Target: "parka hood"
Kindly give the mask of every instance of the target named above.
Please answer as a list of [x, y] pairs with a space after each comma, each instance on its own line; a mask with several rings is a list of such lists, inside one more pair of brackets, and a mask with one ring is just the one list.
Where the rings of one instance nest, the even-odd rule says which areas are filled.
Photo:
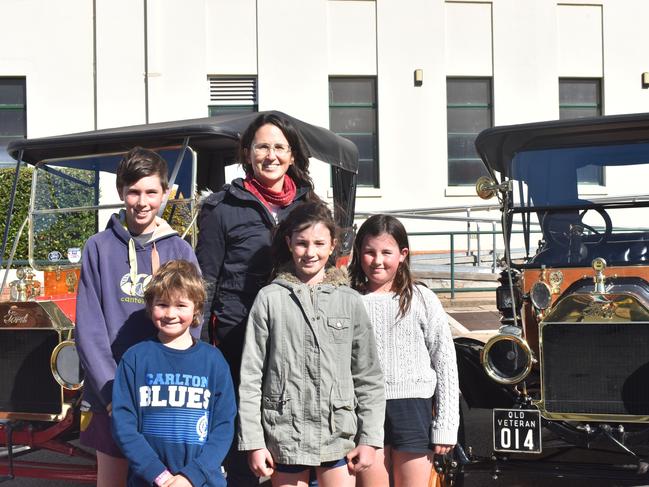
[[[334, 267], [330, 267], [325, 270], [325, 276], [323, 280], [320, 284], [323, 285], [328, 284], [334, 287], [349, 286], [350, 281], [347, 274], [344, 270]], [[279, 284], [289, 284], [291, 288], [296, 285], [305, 285], [295, 274], [293, 265], [288, 265], [281, 268], [277, 276], [273, 281]]]

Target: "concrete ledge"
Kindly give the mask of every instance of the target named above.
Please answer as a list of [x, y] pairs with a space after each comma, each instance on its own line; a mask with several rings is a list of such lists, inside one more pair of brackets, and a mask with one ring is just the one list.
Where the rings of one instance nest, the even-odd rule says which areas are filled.
[[[454, 277], [455, 280], [467, 281], [490, 282], [498, 282], [499, 276], [498, 274], [475, 272], [470, 272], [462, 271], [460, 272], [455, 272]], [[450, 280], [451, 276], [450, 271], [445, 271], [413, 270], [412, 274], [415, 279], [433, 279]]]
[[445, 309], [456, 308], [476, 308], [489, 307], [495, 310], [496, 301], [495, 296], [495, 291], [478, 291], [474, 292], [468, 292], [456, 293], [454, 298], [450, 298], [450, 292], [446, 293], [438, 292], [436, 293], [442, 304]]

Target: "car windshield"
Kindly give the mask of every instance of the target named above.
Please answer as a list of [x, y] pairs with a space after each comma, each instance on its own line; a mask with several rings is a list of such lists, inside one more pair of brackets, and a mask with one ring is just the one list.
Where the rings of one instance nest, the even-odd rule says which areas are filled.
[[[550, 149], [521, 151], [512, 159], [509, 175], [513, 181], [514, 212], [519, 214], [515, 221], [522, 221], [528, 243], [526, 247], [531, 265], [586, 265], [595, 257], [604, 257], [609, 263], [634, 264], [649, 259], [649, 193], [646, 182], [649, 178], [649, 143], [626, 144], [555, 148]], [[531, 243], [537, 240], [530, 234], [537, 234], [541, 239], [536, 250]]]
[[[115, 188], [115, 171], [123, 154], [104, 155], [70, 159], [44, 161], [36, 166], [33, 187], [33, 207], [30, 213], [30, 258], [34, 267], [40, 269], [52, 266], [63, 267], [77, 264], [85, 241], [96, 232], [105, 228], [111, 214], [119, 210], [123, 205]], [[170, 193], [169, 202], [163, 216], [181, 235], [191, 221], [195, 167], [195, 153], [191, 150], [186, 150]], [[179, 154], [180, 148], [158, 150], [168, 163], [171, 178]]]
[[649, 178], [649, 143], [636, 143], [632, 144], [608, 145], [523, 151], [518, 153], [512, 160], [510, 173], [514, 181], [515, 207], [520, 208], [588, 207], [595, 205], [615, 205], [623, 202], [649, 200], [649, 193], [646, 182]]

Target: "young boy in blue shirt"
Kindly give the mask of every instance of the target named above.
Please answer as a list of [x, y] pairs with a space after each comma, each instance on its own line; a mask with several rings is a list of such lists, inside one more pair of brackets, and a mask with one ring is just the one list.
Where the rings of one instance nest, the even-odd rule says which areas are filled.
[[[112, 215], [106, 229], [91, 237], [84, 245], [77, 303], [75, 336], [82, 364], [85, 370], [80, 439], [82, 444], [96, 449], [97, 459], [97, 487], [120, 487], [125, 485], [128, 465], [112, 438], [110, 424], [112, 386], [116, 368], [123, 353], [131, 346], [155, 334], [155, 328], [146, 314], [143, 293], [152, 275], [161, 264], [174, 259], [184, 259], [196, 262], [192, 248], [163, 219], [156, 217], [168, 187], [168, 172], [165, 160], [153, 151], [137, 147], [127, 153], [119, 163], [116, 174], [116, 189], [125, 206], [124, 210]], [[200, 337], [200, 331], [197, 327], [193, 333]]]
[[199, 326], [206, 294], [196, 265], [180, 260], [166, 263], [156, 272], [145, 292], [146, 309], [158, 331], [156, 336], [131, 347], [123, 356], [118, 366], [113, 389], [112, 425], [114, 438], [129, 462], [128, 487], [156, 485], [160, 487], [225, 486], [225, 480], [221, 472], [221, 464], [232, 443], [236, 405], [231, 376], [227, 363], [219, 350], [191, 336], [190, 327]]

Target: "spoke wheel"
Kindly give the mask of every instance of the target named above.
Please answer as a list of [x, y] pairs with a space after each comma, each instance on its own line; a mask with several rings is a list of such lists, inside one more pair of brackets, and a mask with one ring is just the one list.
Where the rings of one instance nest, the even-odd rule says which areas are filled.
[[[444, 456], [435, 456], [435, 462], [439, 462], [439, 465], [434, 466], [428, 487], [463, 487], [464, 483], [464, 474], [459, 465], [461, 464], [456, 460], [454, 452], [452, 454]], [[436, 471], [441, 469], [441, 472]]]

